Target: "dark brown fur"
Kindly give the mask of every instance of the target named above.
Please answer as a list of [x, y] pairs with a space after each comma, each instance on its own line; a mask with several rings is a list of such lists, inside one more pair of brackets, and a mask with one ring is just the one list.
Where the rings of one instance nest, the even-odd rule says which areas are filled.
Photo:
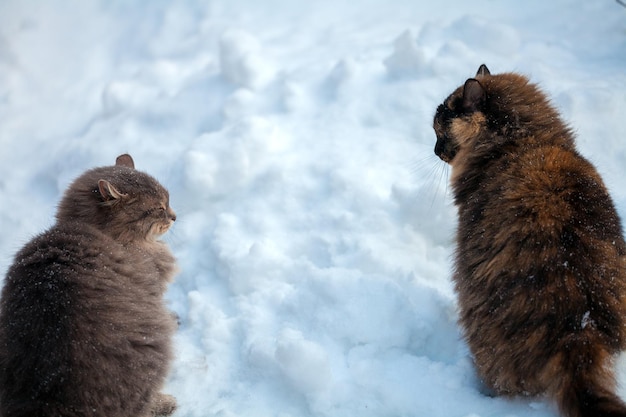
[[169, 194], [155, 179], [135, 169], [131, 156], [121, 155], [114, 166], [98, 168], [86, 172], [69, 187], [60, 204], [55, 225], [28, 243], [17, 255], [5, 278], [0, 305], [0, 417], [141, 417], [157, 414], [171, 414], [176, 406], [173, 397], [158, 393], [165, 380], [171, 356], [171, 340], [176, 324], [166, 308], [162, 297], [175, 271], [175, 261], [167, 246], [157, 239], [173, 224], [175, 216], [169, 205]]
[[434, 121], [437, 138], [435, 153], [452, 166], [452, 185], [459, 216], [454, 280], [458, 297], [460, 321], [480, 376], [488, 387], [502, 395], [533, 395], [545, 393], [555, 398], [565, 416], [576, 417], [626, 416], [626, 406], [616, 395], [612, 363], [615, 355], [625, 348], [626, 249], [620, 220], [605, 186], [595, 168], [576, 151], [572, 132], [562, 121], [543, 93], [523, 76], [511, 73], [491, 75], [484, 65], [476, 76], [452, 93], [438, 109]]

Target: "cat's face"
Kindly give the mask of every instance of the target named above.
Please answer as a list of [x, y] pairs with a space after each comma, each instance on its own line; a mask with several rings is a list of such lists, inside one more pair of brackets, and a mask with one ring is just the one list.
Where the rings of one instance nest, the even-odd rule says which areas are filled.
[[106, 180], [100, 180], [98, 186], [104, 201], [101, 206], [101, 210], [112, 213], [109, 226], [114, 231], [118, 228], [117, 234], [122, 235], [129, 232], [149, 240], [153, 240], [166, 233], [176, 220], [176, 214], [169, 204], [169, 192], [149, 177], [136, 182], [130, 182], [118, 181], [118, 186]]
[[456, 96], [452, 95], [438, 106], [433, 125], [437, 139], [434, 151], [437, 156], [442, 160], [449, 163], [452, 161], [458, 152], [459, 144], [454, 138], [451, 132], [451, 125], [453, 120], [459, 116], [459, 113]]
[[134, 163], [128, 154], [119, 157], [115, 166], [98, 168], [88, 171], [76, 180], [66, 192], [56, 216], [59, 221], [77, 221], [89, 224], [122, 241], [154, 240], [168, 231], [176, 219], [176, 214], [169, 204], [169, 193], [157, 180], [147, 174], [134, 169]]
[[[471, 146], [472, 141], [484, 127], [485, 117], [481, 111], [484, 105], [486, 98], [485, 90], [478, 79], [472, 78], [467, 80], [465, 84], [457, 89], [438, 107], [434, 118], [433, 125], [437, 139], [434, 151], [436, 155], [445, 162], [453, 164], [458, 153], [463, 149]], [[486, 66], [482, 65], [479, 69], [476, 77], [481, 78], [490, 74]]]

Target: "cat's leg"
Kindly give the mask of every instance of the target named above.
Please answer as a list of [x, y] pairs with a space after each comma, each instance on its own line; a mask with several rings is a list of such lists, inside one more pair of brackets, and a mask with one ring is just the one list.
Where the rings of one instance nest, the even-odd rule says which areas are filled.
[[175, 411], [177, 407], [177, 403], [176, 398], [170, 395], [161, 393], [156, 393], [155, 397], [151, 406], [151, 416], [169, 416]]

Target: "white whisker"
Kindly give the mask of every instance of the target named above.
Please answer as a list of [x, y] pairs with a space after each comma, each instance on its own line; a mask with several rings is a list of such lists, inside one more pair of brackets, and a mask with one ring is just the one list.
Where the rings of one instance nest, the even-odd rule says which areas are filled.
[[422, 157], [411, 164], [410, 170], [413, 177], [421, 184], [419, 193], [426, 199], [430, 200], [430, 209], [432, 210], [439, 196], [443, 195], [445, 197], [448, 193], [449, 165], [440, 160], [432, 151], [429, 146], [427, 155], [426, 152]]

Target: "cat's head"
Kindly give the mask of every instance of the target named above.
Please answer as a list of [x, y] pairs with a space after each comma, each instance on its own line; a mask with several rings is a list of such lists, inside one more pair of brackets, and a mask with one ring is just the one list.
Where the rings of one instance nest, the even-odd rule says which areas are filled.
[[486, 92], [478, 79], [490, 74], [488, 68], [483, 64], [479, 69], [475, 78], [468, 79], [463, 86], [456, 89], [443, 103], [438, 106], [434, 119], [433, 126], [437, 139], [434, 153], [444, 161], [451, 164], [459, 150], [476, 136], [485, 123], [485, 119], [481, 110], [486, 100]]
[[559, 116], [549, 103], [545, 95], [525, 77], [514, 73], [492, 74], [483, 63], [478, 70], [474, 78], [470, 78], [453, 92], [437, 109], [433, 125], [437, 139], [434, 152], [444, 161], [454, 166], [456, 157], [459, 152], [467, 152], [484, 151], [487, 155], [495, 147], [507, 142], [530, 139], [536, 132], [561, 126]]
[[115, 166], [100, 167], [88, 171], [75, 180], [65, 193], [57, 213], [57, 221], [76, 221], [89, 224], [121, 241], [153, 240], [165, 233], [176, 219], [175, 213], [169, 205], [169, 193], [158, 181], [149, 175], [135, 169], [133, 160], [128, 154], [118, 156]]

